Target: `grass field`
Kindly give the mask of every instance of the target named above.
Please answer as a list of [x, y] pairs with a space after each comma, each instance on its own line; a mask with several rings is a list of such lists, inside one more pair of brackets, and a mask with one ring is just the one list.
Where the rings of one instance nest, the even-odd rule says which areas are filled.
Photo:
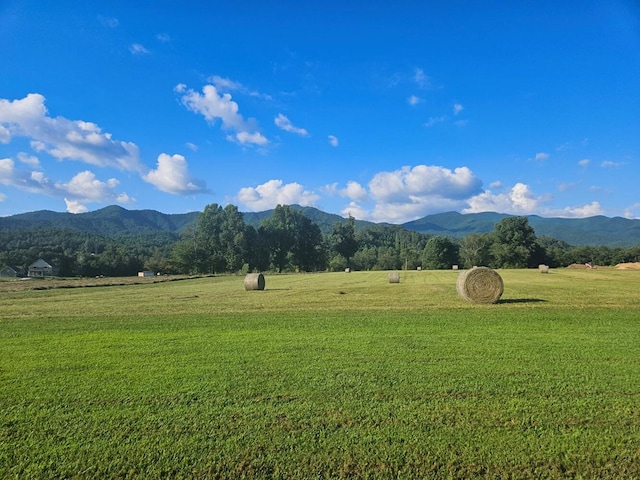
[[243, 277], [230, 276], [91, 288], [0, 289], [0, 478], [640, 478], [640, 271], [558, 269], [542, 275], [536, 270], [500, 270], [506, 289], [497, 305], [473, 305], [458, 298], [455, 271], [402, 272], [400, 284], [389, 284], [387, 271], [266, 276], [266, 291], [243, 291]]

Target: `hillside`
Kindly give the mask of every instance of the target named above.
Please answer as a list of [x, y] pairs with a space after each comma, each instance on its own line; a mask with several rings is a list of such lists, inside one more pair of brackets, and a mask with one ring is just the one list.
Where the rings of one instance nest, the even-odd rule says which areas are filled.
[[[632, 220], [619, 217], [613, 217], [597, 216], [577, 219], [561, 218], [547, 218], [533, 215], [528, 217], [529, 222], [538, 237], [548, 236], [575, 246], [587, 245], [592, 246], [626, 247], [640, 244], [640, 220]], [[496, 222], [510, 215], [487, 212], [472, 214], [461, 214], [454, 211], [427, 216], [417, 220], [403, 224], [404, 228], [426, 234], [433, 235], [443, 235], [460, 238], [472, 233], [487, 233], [492, 231]]]
[[[166, 214], [152, 210], [128, 210], [118, 206], [110, 206], [96, 211], [79, 214], [62, 213], [43, 210], [0, 218], [0, 229], [6, 232], [38, 228], [59, 228], [101, 235], [106, 237], [166, 233], [177, 235], [189, 226], [194, 224], [200, 212], [192, 212], [184, 214]], [[538, 237], [548, 236], [576, 246], [583, 245], [617, 247], [640, 245], [640, 220], [633, 220], [617, 217], [612, 218], [601, 216], [580, 219], [548, 218], [537, 216], [528, 216], [529, 221]], [[360, 230], [373, 227], [398, 227], [430, 235], [442, 235], [458, 238], [474, 233], [487, 233], [492, 231], [496, 222], [510, 215], [487, 212], [472, 214], [461, 214], [454, 211], [427, 216], [401, 225], [377, 224], [356, 220], [356, 228]], [[330, 233], [335, 222], [346, 221], [339, 215], [327, 213], [315, 208], [293, 205], [292, 208], [300, 211], [316, 223], [324, 234]], [[258, 228], [263, 220], [271, 216], [272, 210], [242, 213], [246, 223]]]

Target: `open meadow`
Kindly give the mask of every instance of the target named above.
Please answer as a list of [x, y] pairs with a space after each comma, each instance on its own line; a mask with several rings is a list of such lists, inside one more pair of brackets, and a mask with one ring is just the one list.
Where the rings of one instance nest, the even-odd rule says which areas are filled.
[[498, 270], [506, 286], [499, 304], [479, 305], [463, 301], [456, 292], [457, 271], [413, 271], [400, 273], [400, 283], [389, 284], [389, 272], [372, 272], [266, 275], [265, 291], [244, 291], [242, 276], [203, 277], [164, 282], [73, 288], [49, 288], [48, 279], [34, 284], [43, 288], [15, 288], [13, 281], [0, 283], [0, 478], [521, 478], [640, 478], [640, 271], [552, 269], [547, 275], [535, 270]]

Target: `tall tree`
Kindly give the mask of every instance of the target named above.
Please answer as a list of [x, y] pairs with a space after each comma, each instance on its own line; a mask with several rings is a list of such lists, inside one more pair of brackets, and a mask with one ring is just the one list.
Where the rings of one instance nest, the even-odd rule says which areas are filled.
[[460, 241], [459, 253], [460, 261], [465, 268], [470, 268], [473, 266], [487, 266], [491, 264], [491, 249], [492, 239], [490, 234], [469, 234]]
[[346, 259], [347, 265], [349, 265], [350, 260], [357, 251], [359, 247], [359, 243], [356, 237], [355, 230], [355, 219], [350, 214], [346, 222], [338, 222], [334, 223], [330, 241], [333, 249], [340, 255]]
[[493, 243], [491, 248], [491, 252], [493, 256], [494, 267], [499, 268], [525, 268], [529, 266], [534, 266], [537, 251], [538, 247], [534, 230], [529, 224], [527, 217], [505, 217], [496, 224], [492, 233]]
[[458, 263], [458, 245], [450, 239], [446, 237], [437, 235], [430, 238], [427, 242], [423, 251], [422, 264], [423, 268], [430, 269], [451, 269], [451, 266]]

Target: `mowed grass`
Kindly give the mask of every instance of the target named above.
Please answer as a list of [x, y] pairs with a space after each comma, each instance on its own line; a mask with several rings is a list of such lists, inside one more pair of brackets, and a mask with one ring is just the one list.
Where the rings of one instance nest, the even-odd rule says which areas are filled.
[[640, 271], [560, 269], [544, 275], [535, 270], [500, 270], [506, 288], [500, 304], [475, 306], [460, 299], [455, 292], [455, 271], [401, 272], [401, 284], [389, 284], [387, 271], [266, 276], [266, 291], [244, 292], [242, 276], [214, 277], [153, 284], [0, 293], [0, 478], [640, 478]]

